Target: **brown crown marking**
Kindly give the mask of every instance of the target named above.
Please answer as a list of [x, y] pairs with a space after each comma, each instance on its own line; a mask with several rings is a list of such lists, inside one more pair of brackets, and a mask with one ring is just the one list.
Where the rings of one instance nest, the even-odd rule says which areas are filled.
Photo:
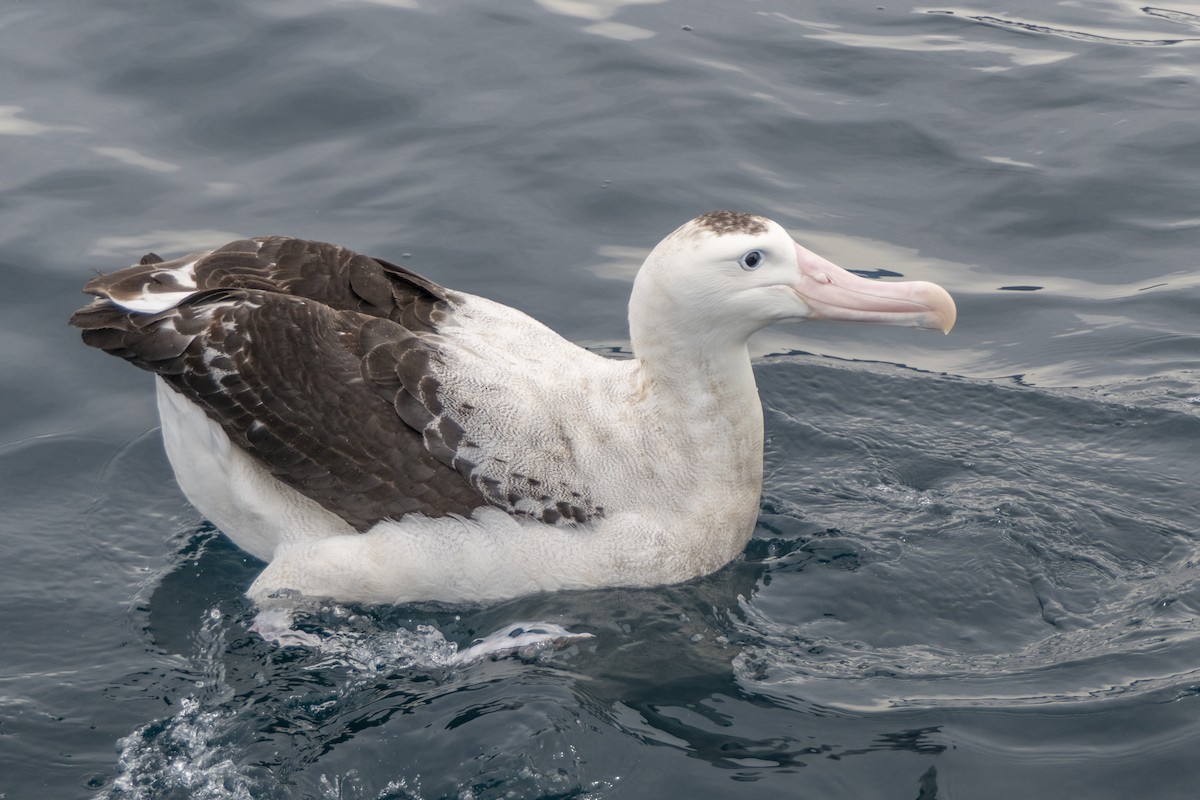
[[698, 226], [714, 234], [721, 235], [738, 233], [755, 235], [764, 233], [768, 230], [765, 218], [754, 215], [738, 212], [723, 210], [708, 213], [698, 217], [695, 221]]

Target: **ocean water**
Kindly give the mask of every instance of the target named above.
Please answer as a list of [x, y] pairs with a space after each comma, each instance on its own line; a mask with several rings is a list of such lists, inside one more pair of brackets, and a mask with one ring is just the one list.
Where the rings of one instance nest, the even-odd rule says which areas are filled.
[[[1200, 792], [1200, 3], [1123, 2], [795, 2], [214, 0], [185, 4], [48, 0], [0, 7], [0, 610], [0, 797], [9, 798], [980, 798], [1196, 798]], [[950, 334], [812, 323], [769, 330], [755, 342], [768, 437], [760, 524], [741, 560], [686, 586], [552, 594], [481, 607], [318, 605], [297, 622], [319, 645], [279, 649], [249, 631], [254, 612], [242, 594], [260, 568], [192, 510], [175, 487], [158, 438], [150, 377], [82, 345], [65, 323], [89, 275], [132, 263], [148, 249], [169, 256], [270, 232], [336, 241], [522, 309], [590, 348], [626, 348], [625, 300], [643, 254], [683, 220], [722, 207], [771, 215], [809, 248], [862, 273], [938, 281], [956, 296], [960, 325]], [[475, 660], [458, 657], [477, 638], [530, 619], [593, 635], [564, 647]]]

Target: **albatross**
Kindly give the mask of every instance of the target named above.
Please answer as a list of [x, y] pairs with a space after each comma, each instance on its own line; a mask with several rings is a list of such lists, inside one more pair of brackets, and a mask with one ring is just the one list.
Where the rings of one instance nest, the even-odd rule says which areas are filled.
[[95, 298], [70, 318], [86, 342], [154, 374], [165, 449], [179, 485], [190, 502], [241, 549], [268, 563], [246, 592], [258, 604], [292, 594], [366, 603], [493, 601], [537, 592], [678, 583], [714, 572], [741, 554], [756, 527], [763, 473], [763, 415], [746, 343], [754, 332], [772, 323], [825, 319], [950, 330], [957, 313], [947, 291], [929, 282], [886, 282], [856, 276], [797, 244], [782, 226], [761, 216], [720, 210], [686, 222], [651, 250], [634, 280], [628, 315], [633, 360], [609, 359], [577, 346], [516, 309], [442, 286], [401, 266], [334, 245], [285, 237], [246, 238], [211, 251], [169, 260], [148, 253], [139, 264], [94, 278], [83, 289]]

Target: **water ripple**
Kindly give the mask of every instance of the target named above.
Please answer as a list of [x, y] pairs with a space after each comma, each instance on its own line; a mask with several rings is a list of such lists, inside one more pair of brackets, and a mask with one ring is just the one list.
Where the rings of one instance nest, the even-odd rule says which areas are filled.
[[[1179, 37], [1159, 38], [1116, 35], [1086, 31], [1076, 28], [1061, 27], [1039, 22], [951, 10], [931, 10], [926, 13], [961, 17], [972, 22], [1003, 29], [1013, 29], [1031, 33], [1062, 37], [1092, 43], [1144, 47], [1162, 47], [1200, 42], [1200, 37]], [[1194, 26], [1200, 25], [1200, 16], [1184, 12], [1152, 7], [1143, 7], [1142, 12], [1150, 16]]]
[[[742, 604], [742, 634], [752, 641], [734, 663], [744, 688], [776, 699], [858, 711], [942, 706], [1001, 707], [1119, 700], [1187, 691], [1200, 680], [1200, 593], [1200, 542], [1195, 525], [1198, 503], [1179, 503], [1200, 471], [1185, 441], [1200, 435], [1200, 420], [1191, 414], [1110, 404], [1091, 397], [1050, 396], [876, 370], [837, 374], [824, 366], [774, 363], [765, 371], [771, 435], [768, 451], [805, 452], [806, 476], [792, 480], [783, 469], [770, 473], [762, 524], [773, 538], [749, 551], [767, 570], [760, 589]], [[829, 381], [854, 390], [838, 404], [839, 426], [823, 420]], [[982, 412], [969, 428], [954, 419], [973, 408]], [[807, 398], [799, 413], [792, 411], [792, 397]], [[887, 424], [873, 417], [886, 408]]]

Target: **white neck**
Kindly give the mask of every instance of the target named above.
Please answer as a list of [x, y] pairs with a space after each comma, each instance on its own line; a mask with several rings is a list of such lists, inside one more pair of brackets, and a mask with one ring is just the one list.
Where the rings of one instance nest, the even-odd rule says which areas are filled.
[[759, 444], [761, 448], [761, 408], [746, 343], [756, 327], [739, 320], [735, 323], [715, 322], [696, 312], [687, 299], [681, 299], [656, 282], [654, 275], [644, 267], [636, 279], [629, 306], [629, 322], [632, 347], [637, 363], [641, 391], [660, 396], [677, 408], [699, 413], [703, 408], [720, 416], [740, 418], [750, 416], [758, 419]]
[[732, 332], [697, 323], [695, 316], [673, 306], [669, 294], [637, 292], [636, 287], [630, 308], [631, 339], [636, 360], [634, 389], [649, 412], [647, 416], [675, 420], [670, 436], [689, 467], [689, 490], [681, 493], [693, 504], [689, 511], [696, 525], [708, 528], [707, 535], [721, 539], [729, 537], [728, 545], [738, 553], [752, 531], [757, 516], [762, 480], [763, 434], [762, 410], [747, 348], [748, 332]]

